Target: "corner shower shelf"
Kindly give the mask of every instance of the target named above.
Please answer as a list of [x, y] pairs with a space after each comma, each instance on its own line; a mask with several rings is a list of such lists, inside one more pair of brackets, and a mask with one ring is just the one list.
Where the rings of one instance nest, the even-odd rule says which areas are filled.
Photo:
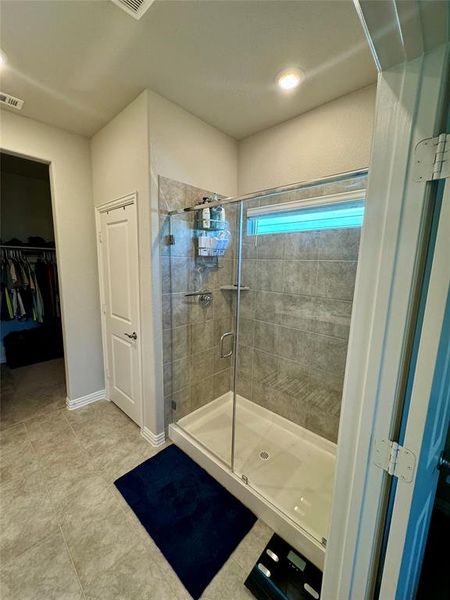
[[[235, 285], [223, 285], [225, 286], [221, 286], [220, 289], [226, 291], [237, 291], [238, 289], [239, 288]], [[250, 288], [246, 286], [241, 286], [240, 289], [240, 291], [250, 291]]]

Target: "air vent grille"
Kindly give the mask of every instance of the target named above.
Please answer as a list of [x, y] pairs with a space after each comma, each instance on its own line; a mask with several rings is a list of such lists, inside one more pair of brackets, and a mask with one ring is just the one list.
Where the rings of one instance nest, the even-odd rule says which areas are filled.
[[2, 92], [0, 92], [0, 104], [2, 104], [11, 108], [13, 108], [17, 110], [21, 110], [23, 106], [24, 102], [23, 100]]
[[112, 0], [112, 2], [121, 8], [126, 12], [137, 20], [141, 18], [150, 7], [155, 0]]

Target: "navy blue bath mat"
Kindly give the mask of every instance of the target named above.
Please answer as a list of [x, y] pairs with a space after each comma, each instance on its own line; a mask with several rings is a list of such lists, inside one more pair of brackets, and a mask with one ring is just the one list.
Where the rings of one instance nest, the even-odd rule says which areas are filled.
[[197, 600], [239, 543], [256, 522], [256, 516], [176, 446], [171, 445], [115, 481], [116, 486], [172, 567], [192, 597]]

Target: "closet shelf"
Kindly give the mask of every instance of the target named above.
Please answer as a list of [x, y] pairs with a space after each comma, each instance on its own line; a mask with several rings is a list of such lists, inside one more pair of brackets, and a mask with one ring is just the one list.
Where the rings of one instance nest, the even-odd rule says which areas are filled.
[[22, 245], [24, 246], [16, 245], [18, 246], [12, 245], [1, 245], [0, 247], [1, 249], [22, 250], [46, 251], [55, 251], [55, 247], [42, 247], [32, 246]]

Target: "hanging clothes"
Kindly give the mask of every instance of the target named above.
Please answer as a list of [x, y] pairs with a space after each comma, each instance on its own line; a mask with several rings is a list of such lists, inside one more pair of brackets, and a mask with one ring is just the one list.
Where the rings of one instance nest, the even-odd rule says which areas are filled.
[[2, 249], [1, 272], [1, 311], [1, 320], [32, 320], [40, 323], [52, 321], [61, 317], [59, 302], [57, 270], [54, 252], [46, 249], [28, 256], [25, 249], [15, 250]]

